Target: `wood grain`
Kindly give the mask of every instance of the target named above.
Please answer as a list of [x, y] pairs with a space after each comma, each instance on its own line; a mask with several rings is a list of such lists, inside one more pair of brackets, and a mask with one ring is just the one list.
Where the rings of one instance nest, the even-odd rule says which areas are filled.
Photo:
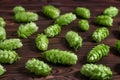
[[[25, 7], [27, 11], [32, 11], [38, 13], [39, 17], [39, 20], [36, 22], [39, 27], [39, 30], [33, 35], [27, 39], [21, 39], [23, 43], [24, 46], [16, 51], [17, 51], [21, 58], [19, 61], [13, 64], [4, 64], [4, 65], [7, 70], [7, 71], [4, 75], [0, 77], [0, 80], [89, 80], [89, 78], [87, 78], [82, 75], [81, 75], [79, 71], [83, 64], [86, 64], [86, 59], [87, 53], [96, 45], [100, 43], [96, 43], [92, 42], [91, 37], [91, 35], [96, 28], [99, 27], [94, 24], [94, 20], [96, 16], [100, 15], [105, 8], [111, 6], [115, 6], [119, 8], [120, 11], [120, 1], [118, 0], [0, 0], [0, 16], [4, 18], [7, 23], [6, 27], [5, 27], [7, 34], [7, 38], [17, 38], [17, 30], [20, 24], [21, 23], [16, 23], [13, 18], [14, 15], [12, 10], [14, 6], [19, 5], [23, 6]], [[42, 6], [49, 4], [53, 5], [57, 7], [61, 10], [61, 14], [63, 14], [69, 12], [73, 12], [76, 7], [81, 6], [89, 8], [91, 12], [91, 18], [89, 19], [90, 25], [90, 30], [86, 32], [81, 32], [78, 28], [78, 21], [82, 18], [78, 18], [73, 22], [70, 25], [66, 26], [63, 27], [61, 32], [62, 33], [57, 36], [49, 39], [50, 42], [48, 50], [49, 49], [57, 48], [59, 49], [72, 51], [76, 53], [79, 59], [76, 65], [70, 66], [55, 65], [50, 63], [47, 63], [52, 67], [52, 71], [50, 75], [46, 77], [36, 76], [35, 75], [28, 72], [25, 68], [25, 62], [33, 57], [37, 58], [41, 60], [41, 55], [42, 51], [37, 50], [36, 46], [35, 45], [35, 38], [38, 33], [42, 33], [45, 28], [54, 23], [54, 21], [44, 16], [41, 11]], [[115, 51], [114, 47], [116, 40], [120, 39], [120, 33], [118, 30], [118, 28], [120, 24], [120, 13], [118, 16], [114, 18], [114, 24], [113, 26], [109, 28], [110, 32], [110, 34], [106, 39], [101, 42], [102, 43], [108, 44], [111, 48], [111, 49], [108, 56], [97, 62], [97, 64], [103, 64], [110, 67], [112, 69], [113, 73], [111, 80], [120, 80], [120, 55]], [[71, 49], [68, 45], [64, 37], [67, 31], [70, 31], [68, 30], [73, 30], [79, 33], [79, 35], [81, 35], [83, 39], [83, 47], [78, 49], [76, 52]]]

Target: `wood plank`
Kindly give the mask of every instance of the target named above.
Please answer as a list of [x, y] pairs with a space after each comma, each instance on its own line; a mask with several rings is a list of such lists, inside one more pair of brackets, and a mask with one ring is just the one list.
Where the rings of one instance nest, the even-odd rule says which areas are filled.
[[[37, 32], [27, 39], [21, 39], [23, 43], [24, 46], [21, 48], [17, 50], [16, 50], [21, 58], [18, 62], [11, 64], [3, 64], [7, 70], [7, 72], [2, 76], [0, 76], [0, 80], [89, 80], [89, 78], [84, 77], [86, 76], [81, 75], [79, 71], [83, 64], [86, 64], [86, 57], [88, 53], [95, 45], [100, 44], [98, 43], [96, 43], [91, 40], [91, 36], [94, 30], [99, 27], [94, 24], [94, 20], [96, 16], [100, 15], [105, 8], [109, 6], [115, 6], [119, 8], [120, 11], [120, 1], [118, 0], [1, 0], [0, 3], [0, 16], [4, 18], [7, 23], [6, 27], [5, 27], [7, 34], [7, 38], [18, 38], [17, 34], [17, 30], [20, 24], [15, 22], [13, 17], [14, 15], [12, 10], [14, 6], [19, 5], [23, 6], [25, 7], [27, 11], [32, 11], [38, 13], [39, 17], [39, 20], [36, 22], [39, 27], [39, 28], [38, 32]], [[51, 19], [44, 16], [41, 11], [42, 6], [46, 5], [49, 4], [54, 5], [57, 7], [61, 10], [61, 14], [67, 13], [69, 12], [73, 12], [76, 7], [81, 6], [89, 8], [91, 12], [91, 18], [89, 19], [90, 25], [90, 30], [86, 32], [81, 32], [78, 28], [78, 21], [82, 19], [78, 17], [75, 21], [68, 25], [63, 27], [61, 32], [58, 36], [49, 39], [50, 43], [48, 49], [58, 48], [64, 50], [75, 52], [79, 59], [76, 65], [70, 66], [56, 65], [49, 63], [45, 61], [47, 63], [52, 67], [52, 71], [50, 75], [45, 77], [37, 76], [28, 72], [25, 68], [25, 62], [33, 57], [37, 58], [44, 61], [41, 57], [41, 55], [42, 51], [40, 51], [36, 48], [35, 43], [35, 39], [37, 35], [37, 34], [42, 33], [45, 28], [54, 23], [54, 20]], [[113, 73], [111, 80], [120, 80], [120, 55], [115, 51], [114, 47], [115, 43], [120, 37], [119, 38], [120, 33], [118, 30], [118, 29], [120, 22], [120, 14], [118, 14], [114, 19], [114, 24], [113, 26], [109, 28], [110, 32], [110, 35], [104, 40], [100, 43], [105, 43], [111, 47], [110, 50], [109, 55], [100, 60], [101, 61], [95, 62], [98, 64], [103, 64], [110, 67], [112, 69]], [[79, 33], [79, 35], [81, 35], [83, 39], [83, 47], [78, 49], [79, 50], [75, 51], [69, 47], [69, 46], [64, 38], [67, 31], [70, 31], [68, 30], [73, 30]]]

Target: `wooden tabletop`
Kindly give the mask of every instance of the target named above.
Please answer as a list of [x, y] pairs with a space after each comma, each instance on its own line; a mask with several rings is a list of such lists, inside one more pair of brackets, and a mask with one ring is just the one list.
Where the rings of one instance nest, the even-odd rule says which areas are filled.
[[[38, 13], [39, 17], [39, 20], [36, 22], [39, 27], [39, 29], [37, 32], [27, 39], [21, 39], [23, 43], [24, 46], [21, 48], [17, 50], [16, 50], [21, 58], [18, 62], [11, 64], [3, 64], [7, 71], [5, 74], [0, 77], [0, 80], [90, 80], [79, 73], [80, 69], [84, 63], [85, 65], [86, 63], [86, 57], [88, 53], [95, 45], [100, 44], [98, 43], [92, 42], [91, 37], [91, 35], [96, 28], [98, 28], [99, 27], [95, 25], [94, 22], [95, 17], [101, 14], [104, 9], [110, 6], [115, 6], [120, 9], [120, 1], [118, 0], [0, 0], [0, 16], [4, 18], [7, 24], [5, 28], [7, 33], [7, 38], [18, 38], [17, 33], [18, 28], [20, 24], [21, 23], [16, 23], [13, 18], [14, 15], [12, 10], [14, 6], [19, 5], [23, 6], [28, 11], [32, 11]], [[49, 4], [53, 5], [57, 7], [61, 10], [61, 14], [62, 14], [69, 12], [73, 12], [74, 11], [76, 7], [80, 6], [89, 8], [91, 12], [91, 17], [89, 20], [90, 26], [90, 30], [86, 32], [81, 32], [78, 28], [78, 21], [82, 18], [78, 18], [73, 22], [67, 26], [64, 26], [62, 29], [61, 33], [57, 36], [53, 38], [49, 38], [50, 43], [49, 44], [49, 49], [57, 48], [63, 50], [67, 50], [75, 52], [79, 59], [76, 65], [70, 66], [56, 65], [48, 63], [52, 68], [52, 71], [50, 75], [46, 77], [36, 76], [35, 75], [28, 72], [25, 68], [25, 62], [29, 59], [33, 58], [34, 57], [40, 59], [42, 51], [40, 51], [36, 48], [35, 44], [35, 40], [36, 36], [38, 33], [42, 33], [45, 28], [54, 23], [54, 20], [51, 19], [44, 16], [41, 11], [42, 6], [47, 5]], [[103, 64], [110, 67], [113, 73], [111, 80], [120, 80], [120, 54], [119, 54], [115, 51], [114, 47], [116, 40], [120, 39], [120, 33], [118, 30], [118, 28], [120, 24], [120, 14], [118, 14], [114, 19], [114, 21], [113, 26], [109, 28], [110, 34], [106, 39], [101, 42], [102, 43], [109, 45], [111, 47], [110, 50], [109, 55], [106, 57], [105, 57], [96, 63], [97, 64]], [[65, 37], [66, 32], [71, 30], [73, 30], [80, 34], [81, 35], [83, 39], [83, 46], [76, 51], [70, 48], [66, 41], [64, 37]]]

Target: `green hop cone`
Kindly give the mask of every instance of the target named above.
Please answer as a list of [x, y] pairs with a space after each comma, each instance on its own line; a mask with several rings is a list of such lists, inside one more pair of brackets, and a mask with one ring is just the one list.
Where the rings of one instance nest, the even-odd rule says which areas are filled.
[[80, 47], [82, 47], [82, 37], [78, 35], [79, 34], [73, 31], [68, 31], [65, 36], [65, 38], [70, 46], [71, 47], [76, 50]]
[[55, 24], [57, 24], [61, 26], [68, 25], [69, 24], [76, 19], [76, 15], [72, 13], [68, 13], [64, 14], [60, 16], [56, 19]]
[[4, 28], [2, 27], [0, 27], [0, 41], [3, 40], [7, 39], [6, 38], [6, 32]]
[[90, 80], [110, 80], [110, 79], [112, 76], [112, 72], [110, 68], [101, 64], [85, 64], [85, 66], [84, 64], [80, 70], [81, 74], [85, 76], [90, 78]]
[[45, 15], [53, 19], [56, 19], [60, 14], [60, 10], [57, 8], [51, 5], [45, 5], [47, 6], [43, 6], [42, 10], [44, 14]]
[[18, 36], [19, 37], [26, 38], [30, 36], [36, 32], [37, 32], [38, 28], [39, 27], [35, 24], [37, 23], [31, 22], [24, 25], [22, 23], [19, 27], [18, 32], [17, 30]]
[[120, 54], [120, 40], [117, 40], [116, 45], [115, 43], [115, 48]]
[[14, 17], [15, 19], [15, 21], [20, 22], [28, 22], [37, 21], [38, 19], [38, 14], [33, 12], [19, 12], [17, 13], [16, 13]]
[[119, 11], [120, 10], [115, 7], [111, 6], [107, 8], [103, 11], [103, 14], [111, 17], [115, 17], [118, 13]]
[[76, 15], [82, 18], [88, 19], [89, 17], [90, 19], [90, 10], [88, 8], [82, 7], [77, 7], [75, 10]]
[[6, 23], [2, 17], [0, 17], [0, 27], [5, 27]]
[[48, 37], [53, 37], [57, 35], [61, 32], [61, 27], [57, 24], [53, 24], [55, 25], [51, 25], [44, 30], [44, 32], [47, 36]]
[[103, 27], [102, 28], [98, 28], [93, 32], [92, 36], [92, 40], [96, 42], [100, 42], [106, 38], [109, 34], [109, 30], [107, 28]]
[[98, 25], [105, 26], [109, 26], [108, 27], [113, 25], [113, 19], [110, 17], [106, 15], [101, 15], [97, 17], [96, 16], [95, 23]]
[[11, 64], [17, 61], [19, 58], [18, 54], [14, 51], [6, 50], [0, 50], [0, 63], [7, 63]]
[[38, 34], [35, 41], [36, 41], [36, 45], [38, 49], [43, 51], [47, 50], [49, 42], [49, 41], [46, 35], [42, 34]]
[[19, 12], [25, 12], [25, 8], [21, 6], [15, 6], [13, 9], [13, 11], [15, 14]]
[[43, 52], [42, 57], [48, 61], [53, 63], [56, 64], [70, 65], [72, 65], [76, 64], [77, 60], [78, 60], [77, 55], [76, 55], [73, 53], [67, 51], [63, 51], [58, 49], [53, 49]]
[[23, 45], [21, 41], [20, 40], [20, 39], [15, 38], [13, 39], [7, 39], [3, 41], [0, 42], [0, 49], [12, 50], [15, 49], [21, 48]]
[[89, 29], [89, 25], [88, 20], [81, 20], [78, 22], [78, 26], [80, 30], [84, 31], [88, 31]]
[[6, 71], [6, 70], [0, 63], [0, 75], [3, 75]]
[[46, 76], [50, 74], [51, 68], [45, 63], [44, 62], [34, 58], [33, 58], [29, 60], [28, 60], [25, 65], [25, 68], [29, 70], [31, 72], [36, 74], [34, 75], [37, 75]]
[[107, 45], [104, 44], [100, 44], [98, 45], [93, 48], [92, 49], [88, 54], [87, 58], [87, 62], [92, 63], [96, 62], [103, 58], [105, 56], [107, 56], [110, 50], [109, 48], [111, 48]]

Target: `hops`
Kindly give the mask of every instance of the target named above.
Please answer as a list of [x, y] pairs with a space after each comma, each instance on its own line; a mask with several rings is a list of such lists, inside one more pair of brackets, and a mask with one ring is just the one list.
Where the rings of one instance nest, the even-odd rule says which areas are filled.
[[42, 34], [38, 34], [36, 38], [36, 45], [38, 49], [43, 51], [47, 50], [49, 42], [49, 41], [46, 35]]
[[6, 23], [2, 17], [0, 17], [0, 27], [5, 27]]
[[36, 13], [32, 12], [18, 12], [17, 14], [16, 12], [14, 19], [15, 17], [15, 21], [20, 22], [26, 22], [37, 21], [38, 19], [38, 15]]
[[57, 24], [53, 24], [55, 25], [50, 25], [49, 27], [44, 30], [44, 33], [49, 37], [53, 37], [57, 35], [61, 32], [61, 27]]
[[[57, 49], [52, 49], [47, 51], [44, 50], [47, 50], [49, 42], [48, 38], [46, 37], [53, 37], [57, 35], [61, 32], [61, 26], [67, 25], [69, 24], [76, 19], [76, 15], [78, 16], [79, 18], [79, 16], [86, 19], [90, 18], [90, 13], [89, 9], [82, 7], [77, 7], [76, 10], [76, 14], [71, 13], [67, 13], [63, 15], [59, 16], [60, 14], [60, 10], [55, 7], [51, 5], [48, 5], [43, 7], [43, 13], [47, 16], [55, 20], [55, 24], [51, 25], [47, 28], [44, 31], [45, 34], [38, 34], [38, 35], [35, 40], [36, 45], [39, 50], [46, 51], [42, 54], [41, 54], [43, 58], [50, 62], [57, 64], [69, 65], [73, 65], [77, 63], [78, 58], [75, 54], [70, 52], [64, 51]], [[32, 21], [34, 21], [38, 20], [38, 16], [36, 13], [30, 12], [26, 12], [24, 8], [21, 6], [16, 6], [13, 10], [15, 14], [15, 20], [18, 22], [26, 22], [28, 23], [24, 25], [20, 25], [20, 26], [17, 32], [19, 37], [26, 38], [27, 38], [33, 34], [38, 30], [38, 26]], [[6, 38], [2, 39], [1, 38], [0, 47], [0, 48], [4, 50], [0, 50], [0, 63], [10, 63], [10, 64], [18, 60], [19, 58], [19, 57], [15, 51], [11, 51], [11, 50], [16, 49], [22, 47], [22, 44], [19, 39], [9, 39], [3, 40]], [[37, 75], [45, 76], [49, 74], [50, 74], [51, 69], [47, 64], [42, 61], [37, 60], [39, 59], [32, 58], [32, 59], [27, 61], [25, 65], [26, 69], [27, 69], [31, 72], [36, 74]], [[108, 46], [101, 44], [91, 50], [87, 58], [88, 62], [95, 62], [99, 60], [103, 57], [107, 55], [109, 51], [109, 46]], [[85, 74], [89, 74], [88, 77], [90, 75], [91, 79], [97, 79], [101, 80], [105, 79], [109, 79], [110, 76], [106, 75], [107, 73], [104, 68], [104, 65], [102, 68], [101, 66], [97, 67], [98, 70], [96, 70], [96, 67], [92, 66], [94, 68], [88, 68], [91, 67], [91, 65], [89, 65], [87, 70], [86, 71]], [[79, 37], [79, 34], [73, 31], [69, 31], [65, 36], [66, 39], [70, 46], [71, 47], [76, 50], [80, 47], [82, 47], [82, 39], [80, 35]], [[102, 28], [103, 29], [97, 30], [95, 31], [92, 37], [97, 42], [99, 42], [108, 36], [109, 32], [109, 31], [106, 30]], [[98, 18], [96, 18], [96, 23], [101, 25], [110, 26], [112, 25], [113, 21], [111, 17], [105, 15], [103, 16], [98, 16]], [[87, 20], [81, 20], [78, 25], [81, 30], [84, 31], [90, 30], [89, 29], [89, 24]], [[90, 72], [96, 72], [91, 75], [91, 73], [87, 72], [88, 69], [92, 71]], [[4, 73], [1, 73], [4, 71], [0, 70], [0, 75]], [[73, 30], [73, 26], [72, 28], [71, 25], [69, 29]], [[85, 37], [83, 37], [83, 38], [87, 40], [87, 38]], [[44, 29], [44, 25], [42, 29], [41, 27], [41, 30]], [[45, 78], [47, 79], [51, 77], [52, 76]], [[61, 40], [57, 39], [58, 42]], [[85, 70], [83, 69], [82, 69], [84, 73]], [[13, 24], [9, 24], [11, 25], [15, 24], [14, 22]], [[91, 70], [95, 69], [95, 71], [93, 71]], [[103, 71], [100, 70], [104, 69]], [[2, 22], [0, 23], [1, 25], [2, 23]], [[82, 35], [84, 36], [84, 33]], [[98, 34], [97, 36], [95, 35]], [[33, 41], [33, 36], [32, 39]], [[50, 40], [53, 41], [55, 40]]]
[[15, 38], [13, 39], [7, 39], [3, 41], [0, 42], [0, 49], [12, 50], [15, 49], [21, 48], [23, 45], [21, 41], [20, 40], [20, 39]]
[[42, 57], [48, 61], [56, 64], [61, 64], [68, 65], [72, 65], [76, 64], [77, 60], [78, 60], [77, 56], [73, 53], [65, 51], [64, 51], [57, 49], [53, 49], [43, 52]]
[[19, 12], [25, 12], [25, 8], [21, 6], [15, 6], [13, 9], [13, 11], [15, 14]]
[[18, 54], [14, 51], [6, 50], [0, 50], [0, 63], [7, 63], [12, 64], [12, 63], [17, 61], [19, 58]]
[[2, 40], [6, 39], [6, 32], [4, 28], [2, 27], [0, 27], [0, 40]]
[[98, 64], [86, 64], [82, 66], [81, 71], [80, 69], [81, 74], [85, 75], [86, 77], [90, 77], [90, 80], [110, 80], [111, 76], [112, 76], [112, 72], [109, 67], [107, 67], [101, 64], [97, 65]]
[[38, 19], [38, 14], [37, 13], [25, 11], [25, 8], [21, 6], [17, 6], [13, 8], [13, 11], [15, 14], [14, 18], [16, 22], [28, 22], [37, 21]]
[[110, 47], [106, 45], [102, 44], [100, 44], [96, 46], [88, 53], [87, 60], [87, 62], [92, 62], [93, 63], [99, 60], [103, 57], [108, 55], [109, 49]]
[[6, 70], [0, 63], [0, 75], [3, 75], [6, 71]]
[[67, 32], [67, 34], [65, 35], [65, 39], [66, 39], [70, 46], [71, 47], [76, 50], [80, 47], [82, 46], [82, 37], [78, 35], [79, 34], [73, 31], [71, 31]]
[[92, 39], [97, 42], [100, 42], [104, 39], [109, 35], [109, 30], [107, 28], [103, 27], [101, 28], [97, 28], [92, 35]]
[[31, 72], [36, 74], [37, 75], [46, 76], [50, 74], [51, 69], [47, 64], [42, 61], [37, 60], [39, 59], [32, 58], [32, 59], [27, 61], [25, 65], [26, 70], [27, 69]]
[[80, 20], [78, 23], [79, 29], [83, 31], [88, 31], [89, 29], [89, 25], [88, 20]]
[[28, 23], [24, 25], [23, 24], [19, 26], [19, 28], [17, 32], [19, 37], [26, 38], [30, 36], [34, 33], [37, 32], [38, 28], [38, 26], [33, 22], [29, 22], [31, 23]]
[[116, 50], [120, 53], [120, 40], [117, 40], [116, 44], [115, 45]]
[[45, 15], [53, 19], [57, 18], [60, 14], [60, 10], [57, 8], [51, 5], [47, 5], [43, 7], [42, 10]]
[[102, 15], [98, 16], [95, 20], [95, 23], [102, 26], [112, 26], [113, 24], [113, 19], [110, 17], [106, 15]]
[[111, 17], [115, 17], [118, 13], [119, 11], [120, 10], [115, 7], [111, 6], [107, 8], [106, 8], [103, 13], [103, 14]]
[[75, 15], [72, 13], [67, 13], [65, 14], [64, 14], [60, 16], [56, 19], [55, 24], [57, 24], [61, 26], [70, 24], [70, 23], [76, 19], [76, 15]]
[[75, 10], [76, 15], [82, 17], [82, 18], [86, 18], [86, 19], [90, 18], [90, 10], [86, 8], [82, 7], [77, 7]]

